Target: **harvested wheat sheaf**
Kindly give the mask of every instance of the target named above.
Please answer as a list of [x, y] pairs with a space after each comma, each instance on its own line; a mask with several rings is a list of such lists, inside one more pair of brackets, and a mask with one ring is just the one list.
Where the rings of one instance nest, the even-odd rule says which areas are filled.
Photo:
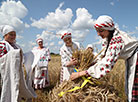
[[[99, 80], [91, 78], [91, 82], [92, 80], [93, 84], [88, 83], [82, 88], [71, 92], [67, 92], [68, 90], [72, 89], [76, 86], [80, 87], [82, 84], [84, 80], [81, 78], [80, 78], [73, 81], [64, 81], [63, 83], [59, 84], [57, 83], [55, 87], [48, 93], [47, 97], [49, 102], [125, 102], [125, 98], [121, 98], [119, 95], [118, 91], [110, 84], [106, 82], [108, 80], [104, 80], [104, 78]], [[94, 56], [91, 51], [90, 53], [88, 50], [83, 50], [79, 51], [74, 51], [73, 53], [73, 57], [77, 59], [78, 59], [79, 64], [77, 66], [78, 69], [81, 70], [87, 69], [92, 63], [93, 59], [94, 61]], [[62, 97], [61, 97], [57, 95], [61, 92], [66, 92]]]
[[57, 84], [48, 94], [48, 98], [47, 96], [49, 102], [125, 102], [125, 100], [119, 97], [117, 91], [112, 87], [114, 86], [103, 84], [99, 85], [93, 84], [95, 85], [92, 85], [88, 83], [81, 89], [71, 92], [69, 92], [65, 93], [62, 97], [58, 96], [59, 93], [63, 91], [63, 92], [67, 92], [65, 91], [72, 89], [76, 86], [81, 86], [81, 85], [83, 81], [84, 80], [79, 79], [76, 81], [65, 81], [61, 84]]
[[92, 63], [94, 59], [94, 55], [91, 50], [87, 50], [81, 49], [82, 50], [77, 50], [73, 51], [72, 57], [77, 59], [78, 60], [78, 64], [76, 66], [79, 70], [80, 71], [84, 70], [89, 67]]

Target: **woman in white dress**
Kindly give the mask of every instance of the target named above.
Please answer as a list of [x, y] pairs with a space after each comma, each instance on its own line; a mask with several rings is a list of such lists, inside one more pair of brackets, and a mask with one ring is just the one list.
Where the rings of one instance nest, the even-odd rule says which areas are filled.
[[110, 72], [117, 60], [120, 58], [124, 59], [126, 63], [126, 94], [128, 97], [128, 101], [131, 102], [137, 102], [138, 100], [138, 79], [138, 41], [128, 35], [124, 32], [121, 31], [116, 28], [115, 29], [114, 23], [111, 17], [109, 16], [104, 15], [102, 16], [101, 16], [96, 20], [95, 27], [96, 30], [98, 35], [102, 37], [103, 41], [104, 41], [102, 45], [105, 49], [104, 52], [104, 57], [100, 60], [93, 66], [91, 66], [88, 70], [80, 72], [72, 73], [71, 77], [69, 77], [73, 80], [79, 77], [87, 75], [95, 78], [99, 78], [104, 76], [105, 75]]
[[32, 53], [33, 51], [34, 56], [34, 60], [33, 64], [34, 68], [33, 66], [34, 74], [33, 85], [35, 89], [42, 89], [50, 85], [48, 73], [48, 64], [51, 59], [50, 54], [49, 48], [48, 48], [44, 46], [43, 45], [43, 40], [42, 38], [38, 38], [36, 41], [38, 45], [38, 47], [33, 48]]
[[1, 57], [7, 53], [9, 53], [7, 52], [13, 49], [20, 49], [19, 45], [16, 44], [16, 33], [13, 27], [8, 25], [3, 25], [1, 26], [0, 27], [1, 33], [4, 39], [3, 41], [0, 41], [0, 57]]

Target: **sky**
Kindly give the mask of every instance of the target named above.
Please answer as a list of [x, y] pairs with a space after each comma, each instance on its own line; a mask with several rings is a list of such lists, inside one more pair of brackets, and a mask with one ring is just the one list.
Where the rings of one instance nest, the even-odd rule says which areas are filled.
[[[122, 30], [126, 32], [131, 36], [137, 39], [138, 39], [138, 0], [0, 0], [0, 25], [4, 25], [7, 24], [12, 26], [16, 29], [17, 37], [16, 39], [18, 44], [20, 45], [24, 52], [28, 52], [28, 51], [32, 50], [33, 47], [37, 46], [36, 41], [36, 39], [40, 37], [44, 39], [44, 45], [50, 48], [50, 52], [57, 53], [59, 53], [59, 49], [63, 44], [63, 42], [60, 38], [60, 34], [63, 32], [67, 31], [72, 33], [72, 37], [73, 41], [79, 42], [83, 45], [84, 49], [88, 44], [92, 44], [98, 48], [100, 51], [101, 39], [97, 34], [93, 26], [95, 21], [99, 16], [103, 15], [107, 15], [112, 17], [115, 23], [115, 26]], [[4, 40], [1, 34], [0, 36], [0, 40]]]

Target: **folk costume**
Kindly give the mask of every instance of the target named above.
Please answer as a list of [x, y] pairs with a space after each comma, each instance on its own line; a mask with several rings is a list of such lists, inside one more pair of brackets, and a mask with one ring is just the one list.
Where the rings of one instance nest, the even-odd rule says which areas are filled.
[[[69, 62], [71, 60], [73, 51], [78, 50], [79, 50], [83, 47], [77, 42], [71, 42], [73, 43], [72, 46], [73, 47], [68, 47], [64, 44], [60, 49], [61, 60], [62, 66], [60, 76], [60, 82], [63, 82], [65, 80], [69, 80], [71, 73], [75, 71], [74, 70], [75, 66], [66, 67], [68, 66], [66, 66], [67, 62]], [[61, 39], [68, 38], [66, 37], [71, 37], [71, 33], [64, 33], [61, 37]]]
[[[16, 43], [12, 43], [12, 44], [7, 41], [3, 40], [4, 41], [0, 41], [0, 70], [2, 78], [2, 87], [1, 98], [1, 102], [20, 102], [22, 97], [27, 98], [29, 98], [36, 97], [36, 96], [35, 92], [28, 87], [24, 78], [24, 75], [22, 65], [22, 56], [23, 54], [20, 47]], [[2, 35], [4, 36], [9, 33], [13, 31], [15, 31], [13, 27], [8, 25], [2, 25], [4, 26], [0, 26], [0, 30]]]
[[[51, 59], [50, 54], [49, 48], [48, 48], [44, 46], [43, 47], [42, 49], [37, 48], [39, 47], [34, 47], [33, 50], [24, 54], [25, 58], [25, 66], [27, 70], [28, 76], [29, 79], [27, 80], [32, 80], [33, 84], [32, 86], [36, 89], [41, 89], [49, 86], [50, 84], [48, 72], [48, 63], [50, 60]], [[37, 42], [42, 41], [42, 39], [37, 39]], [[31, 82], [30, 84], [32, 84]]]
[[[98, 62], [93, 66], [92, 66], [87, 70], [87, 74], [93, 76], [91, 77], [99, 78], [105, 75], [110, 72], [117, 60], [120, 58], [124, 59], [126, 63], [126, 93], [128, 97], [128, 101], [130, 102], [134, 102], [138, 101], [138, 73], [137, 75], [138, 71], [138, 41], [126, 34], [126, 33], [119, 30], [114, 27], [114, 24], [112, 18], [108, 16], [100, 16], [97, 20], [95, 24], [95, 28], [99, 28], [107, 30], [115, 30], [114, 34], [113, 32], [113, 37], [112, 37], [106, 52], [105, 57]], [[103, 48], [106, 48], [107, 46], [107, 39], [104, 39], [103, 44], [102, 43]]]

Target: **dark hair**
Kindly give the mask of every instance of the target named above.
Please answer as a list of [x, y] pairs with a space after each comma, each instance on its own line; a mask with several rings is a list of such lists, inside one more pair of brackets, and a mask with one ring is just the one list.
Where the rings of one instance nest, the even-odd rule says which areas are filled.
[[107, 39], [108, 41], [108, 42], [104, 55], [105, 56], [108, 48], [109, 46], [109, 44], [113, 36], [114, 31], [115, 33], [115, 28], [114, 30], [107, 30], [109, 31], [109, 35]]

